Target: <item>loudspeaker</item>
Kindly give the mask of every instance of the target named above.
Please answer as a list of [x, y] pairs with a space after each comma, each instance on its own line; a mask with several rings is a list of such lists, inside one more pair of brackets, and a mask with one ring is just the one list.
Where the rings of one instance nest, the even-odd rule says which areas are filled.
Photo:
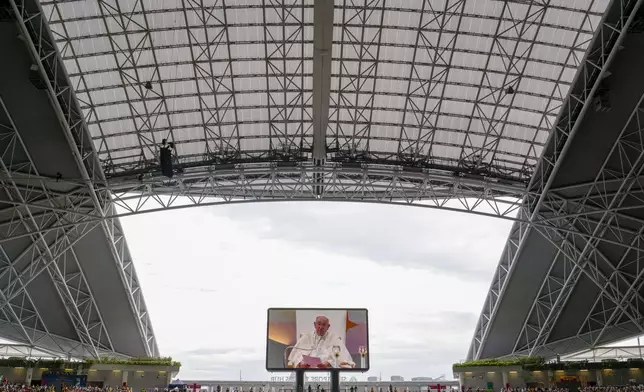
[[173, 178], [173, 174], [172, 153], [171, 148], [166, 146], [160, 147], [160, 161], [161, 171], [163, 175], [169, 178]]

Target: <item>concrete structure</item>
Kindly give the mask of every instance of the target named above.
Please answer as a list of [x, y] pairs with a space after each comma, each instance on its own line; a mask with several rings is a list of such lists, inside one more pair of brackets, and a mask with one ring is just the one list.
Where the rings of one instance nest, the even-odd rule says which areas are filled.
[[455, 372], [461, 385], [467, 388], [493, 389], [498, 390], [508, 383], [513, 388], [521, 388], [541, 386], [553, 386], [558, 383], [577, 382], [583, 385], [592, 384], [599, 386], [618, 385], [626, 385], [630, 383], [644, 384], [644, 369], [592, 369], [541, 371], [531, 371], [523, 370], [519, 367], [472, 367], [470, 368], [460, 368]]
[[454, 373], [457, 378], [461, 387], [470, 388], [491, 389], [498, 390], [508, 384], [513, 388], [525, 388], [527, 384], [525, 372], [518, 366], [514, 367], [483, 367], [461, 368], [455, 369]]
[[[99, 1], [8, 0], [1, 11], [0, 45], [7, 60], [0, 65], [1, 170], [0, 208], [0, 336], [70, 356], [157, 355], [154, 334], [118, 217], [150, 211], [235, 202], [287, 200], [319, 200], [387, 203], [472, 212], [516, 221], [493, 281], [468, 356], [474, 358], [515, 354], [551, 355], [578, 350], [591, 335], [594, 345], [644, 332], [639, 309], [642, 270], [633, 255], [639, 253], [642, 224], [639, 180], [644, 149], [639, 142], [641, 103], [641, 37], [633, 29], [641, 16], [642, 0], [617, 0], [570, 5], [517, 1], [417, 1], [401, 6], [378, 0], [365, 7], [330, 0], [268, 2], [258, 7], [224, 3], [212, 8], [188, 1], [162, 3]], [[161, 168], [160, 151], [173, 155]]]
[[[134, 366], [103, 364], [96, 364], [86, 369], [77, 369], [75, 368], [65, 369], [65, 371], [79, 374], [86, 374], [88, 385], [101, 386], [109, 386], [118, 387], [125, 383], [135, 391], [156, 387], [165, 388], [179, 371], [179, 367], [161, 366]], [[34, 383], [40, 384], [42, 373], [50, 370], [42, 368], [28, 368], [22, 367], [12, 368], [0, 367], [0, 375], [6, 378], [8, 383], [30, 385]]]

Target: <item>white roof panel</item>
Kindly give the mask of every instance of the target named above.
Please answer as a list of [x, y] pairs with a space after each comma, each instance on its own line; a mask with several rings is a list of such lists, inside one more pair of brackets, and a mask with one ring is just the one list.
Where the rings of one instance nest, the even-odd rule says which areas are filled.
[[[395, 164], [421, 162], [459, 167], [476, 166], [497, 174], [524, 179], [531, 173], [559, 108], [609, 0], [498, 1], [494, 0], [374, 0], [366, 2], [335, 0], [331, 74], [331, 97], [326, 141], [329, 159], [358, 152], [363, 158]], [[313, 0], [254, 1], [180, 0], [42, 0], [43, 5], [87, 119], [89, 128], [108, 177], [156, 164], [154, 153], [163, 139], [176, 143], [179, 160], [212, 162], [224, 156], [245, 162], [272, 158], [277, 152], [292, 151], [310, 159], [313, 136]]]
[[[607, 2], [586, 1], [532, 2], [482, 0], [464, 1], [450, 0], [409, 2], [375, 1], [368, 4], [336, 0], [332, 87], [334, 94], [329, 139], [341, 149], [356, 149], [355, 140], [362, 134], [370, 134], [369, 151], [361, 151], [375, 160], [392, 159], [402, 163], [447, 162], [451, 165], [484, 168], [491, 172], [520, 178], [530, 174], [552, 125], [553, 116], [545, 113], [560, 104], [577, 71], [579, 50], [585, 50]], [[373, 139], [384, 138], [383, 133], [369, 130], [385, 124], [396, 131], [398, 142], [374, 143]], [[365, 126], [359, 121], [346, 119], [356, 112], [370, 120]], [[369, 106], [359, 106], [360, 96], [373, 97]], [[360, 80], [374, 81], [369, 86]]]

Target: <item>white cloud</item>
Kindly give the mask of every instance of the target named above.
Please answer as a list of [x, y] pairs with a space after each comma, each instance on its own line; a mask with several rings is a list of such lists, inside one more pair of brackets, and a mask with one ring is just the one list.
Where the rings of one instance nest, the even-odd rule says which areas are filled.
[[296, 209], [290, 204], [283, 203], [266, 208], [266, 204], [255, 204], [215, 209], [211, 210], [217, 215], [231, 218], [244, 224], [245, 229], [253, 232], [261, 238], [287, 239], [292, 242], [299, 242], [327, 252], [366, 258], [384, 264], [405, 266], [424, 269], [439, 270], [447, 274], [455, 274], [464, 279], [490, 281], [493, 266], [497, 264], [499, 256], [498, 243], [505, 243], [510, 225], [508, 221], [491, 219], [487, 217], [459, 214], [452, 211], [426, 209], [400, 206], [345, 203], [298, 203]]
[[186, 209], [128, 217], [122, 221], [144, 292], [162, 354], [170, 355], [183, 362], [180, 378], [238, 379], [240, 369], [246, 379], [267, 379], [264, 368], [266, 309], [273, 306], [336, 307], [365, 307], [369, 309], [372, 374], [413, 376], [451, 374], [451, 364], [465, 356], [493, 272], [511, 225], [509, 221], [437, 210], [377, 205], [309, 202], [231, 205]]

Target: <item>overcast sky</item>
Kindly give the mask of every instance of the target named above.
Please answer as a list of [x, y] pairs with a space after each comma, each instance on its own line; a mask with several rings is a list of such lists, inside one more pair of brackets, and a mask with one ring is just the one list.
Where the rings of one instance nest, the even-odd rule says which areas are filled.
[[180, 379], [238, 379], [241, 370], [243, 380], [267, 380], [270, 376], [265, 370], [266, 311], [267, 307], [365, 307], [369, 309], [371, 370], [368, 375], [401, 375], [405, 377], [445, 375], [451, 379], [451, 364], [465, 357], [482, 304], [511, 225], [509, 221], [467, 214], [420, 208], [365, 204], [307, 202], [303, 203], [259, 203], [183, 209], [123, 218], [122, 222], [144, 292], [161, 352], [183, 362]]

